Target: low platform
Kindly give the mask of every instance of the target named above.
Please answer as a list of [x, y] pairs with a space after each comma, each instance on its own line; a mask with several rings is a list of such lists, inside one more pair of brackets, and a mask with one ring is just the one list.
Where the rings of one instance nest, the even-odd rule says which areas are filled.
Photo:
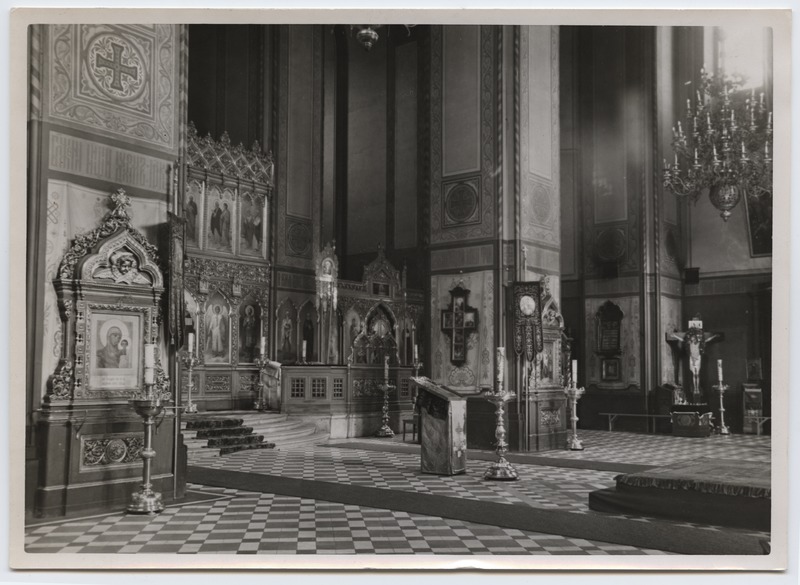
[[770, 463], [702, 458], [677, 463], [640, 472], [616, 476], [616, 487], [590, 492], [588, 505], [592, 510], [611, 513], [657, 517], [766, 531], [770, 530], [771, 491], [770, 484], [771, 472]]

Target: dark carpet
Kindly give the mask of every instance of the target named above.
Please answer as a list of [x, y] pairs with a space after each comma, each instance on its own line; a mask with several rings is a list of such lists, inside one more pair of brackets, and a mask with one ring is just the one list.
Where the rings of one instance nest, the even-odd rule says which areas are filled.
[[[654, 468], [654, 466], [598, 461], [565, 459], [537, 456], [533, 454], [513, 453], [506, 453], [506, 459], [513, 463], [576, 469], [588, 469], [602, 471], [625, 473], [635, 473]], [[383, 452], [418, 454], [420, 449], [419, 445], [389, 442], [378, 444], [362, 441], [349, 441], [351, 442], [329, 443], [319, 446]], [[467, 459], [483, 461], [497, 461], [497, 455], [490, 451], [480, 451], [469, 449]]]
[[671, 523], [635, 521], [597, 514], [582, 514], [479, 501], [345, 484], [288, 478], [276, 476], [188, 466], [188, 481], [193, 483], [232, 488], [245, 491], [275, 494], [439, 517], [481, 524], [653, 549], [681, 554], [714, 555], [752, 555], [765, 554], [762, 544], [756, 536], [729, 531], [723, 532], [696, 529]]

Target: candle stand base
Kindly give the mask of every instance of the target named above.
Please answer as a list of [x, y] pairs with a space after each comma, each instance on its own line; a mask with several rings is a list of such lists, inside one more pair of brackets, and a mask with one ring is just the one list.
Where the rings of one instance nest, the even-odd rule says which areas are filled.
[[142, 488], [139, 492], [132, 494], [130, 502], [126, 509], [128, 513], [137, 514], [147, 514], [154, 515], [163, 511], [164, 507], [161, 494], [150, 489], [146, 490]]
[[505, 481], [514, 481], [520, 478], [516, 470], [505, 458], [501, 457], [498, 461], [494, 462], [484, 473], [484, 479], [488, 480]]
[[574, 451], [580, 451], [585, 450], [581, 442], [577, 436], [572, 435], [568, 438], [567, 445], [568, 449]]

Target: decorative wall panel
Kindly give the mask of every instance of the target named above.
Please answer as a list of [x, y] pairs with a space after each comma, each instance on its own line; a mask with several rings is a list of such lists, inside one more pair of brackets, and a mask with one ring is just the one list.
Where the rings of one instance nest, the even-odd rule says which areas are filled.
[[[431, 109], [430, 173], [431, 183], [430, 218], [430, 238], [432, 244], [490, 237], [496, 233], [496, 153], [495, 136], [496, 132], [495, 99], [497, 28], [490, 26], [480, 26], [480, 52], [473, 57], [480, 60], [480, 131], [479, 135], [480, 155], [480, 174], [466, 179], [467, 190], [460, 189], [448, 206], [447, 197], [453, 195], [454, 183], [443, 183], [443, 177], [453, 170], [444, 168], [444, 150], [457, 148], [445, 134], [444, 104], [448, 103], [445, 73], [444, 39], [445, 35], [441, 26], [431, 28]], [[473, 208], [467, 205], [473, 192], [477, 192], [479, 203], [476, 209], [465, 218], [464, 214]], [[471, 51], [458, 58], [470, 59]], [[471, 144], [459, 144], [459, 148], [470, 148]], [[449, 218], [445, 213], [446, 208], [450, 210]], [[452, 160], [453, 152], [447, 155]]]
[[520, 78], [519, 83], [520, 124], [519, 147], [520, 154], [519, 185], [521, 238], [554, 246], [560, 246], [560, 206], [559, 191], [560, 173], [554, 171], [559, 168], [559, 97], [558, 32], [557, 27], [543, 26], [530, 26], [520, 28], [519, 59]]
[[117, 184], [162, 193], [166, 192], [169, 163], [163, 159], [146, 155], [53, 131], [50, 135], [49, 169]]
[[54, 25], [49, 28], [49, 49], [51, 58], [48, 70], [49, 96], [48, 115], [53, 119], [70, 126], [132, 141], [147, 146], [176, 152], [178, 136], [178, 88], [179, 44], [177, 40], [178, 27], [173, 25]]
[[94, 471], [101, 468], [136, 467], [141, 466], [141, 451], [143, 447], [143, 434], [110, 434], [108, 435], [93, 435], [81, 436], [80, 441], [81, 454], [80, 459], [80, 465], [81, 471]]
[[[619, 386], [640, 386], [641, 342], [641, 332], [640, 301], [638, 297], [615, 297], [613, 301], [622, 311], [624, 316], [621, 323], [620, 334], [621, 356]], [[587, 366], [586, 375], [588, 384], [595, 384], [602, 385], [601, 378], [601, 359], [595, 352], [596, 316], [600, 308], [608, 299], [604, 298], [592, 298], [585, 301], [585, 354], [587, 358]]]
[[449, 26], [444, 28], [442, 43], [442, 100], [441, 104], [442, 118], [442, 172], [443, 176], [480, 171], [481, 84], [481, 29], [477, 26]]
[[492, 385], [494, 362], [494, 301], [495, 291], [494, 276], [491, 271], [482, 271], [459, 276], [445, 275], [431, 277], [431, 314], [439, 315], [441, 310], [449, 306], [451, 301], [450, 291], [460, 285], [470, 291], [470, 305], [478, 310], [480, 317], [478, 330], [470, 333], [467, 339], [466, 362], [458, 367], [450, 363], [450, 338], [438, 327], [432, 327], [430, 334], [432, 336], [431, 351], [433, 358], [432, 377], [436, 382], [463, 389], [471, 389]]
[[[277, 75], [277, 117], [276, 180], [277, 212], [276, 264], [312, 269], [312, 251], [320, 248], [319, 229], [311, 229], [312, 226], [320, 226], [320, 206], [311, 204], [321, 198], [322, 156], [322, 74], [323, 70], [322, 47], [322, 28], [311, 26], [290, 26], [280, 30]], [[298, 113], [301, 106], [306, 113], [306, 120]], [[295, 177], [302, 172], [303, 178]]]

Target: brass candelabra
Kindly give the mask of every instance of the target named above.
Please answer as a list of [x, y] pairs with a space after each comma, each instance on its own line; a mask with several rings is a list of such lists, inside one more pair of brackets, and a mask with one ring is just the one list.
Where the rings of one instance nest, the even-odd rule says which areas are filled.
[[185, 413], [189, 414], [198, 412], [197, 405], [193, 402], [192, 397], [194, 389], [194, 385], [193, 368], [199, 363], [199, 359], [196, 356], [193, 351], [190, 350], [181, 357], [182, 361], [188, 372], [187, 393], [187, 403], [184, 410]]
[[725, 384], [720, 379], [719, 384], [712, 386], [712, 387], [719, 392], [719, 396], [720, 404], [719, 408], [720, 414], [720, 425], [718, 431], [720, 435], [729, 435], [731, 430], [726, 426], [724, 416], [725, 411], [724, 404], [724, 393], [728, 390], [729, 386]]
[[578, 401], [585, 391], [584, 387], [578, 387], [573, 375], [564, 391], [571, 405], [571, 433], [567, 441], [567, 449], [575, 451], [580, 451], [584, 449], [582, 443], [578, 437], [577, 432], [577, 423], [579, 419], [577, 415], [577, 405]]
[[517, 471], [505, 457], [508, 450], [508, 444], [506, 440], [506, 431], [504, 419], [505, 410], [504, 405], [515, 397], [515, 393], [507, 392], [504, 388], [504, 376], [505, 348], [501, 347], [496, 350], [497, 374], [495, 391], [490, 390], [483, 392], [488, 401], [495, 405], [496, 427], [495, 431], [497, 460], [491, 464], [484, 474], [484, 479], [491, 480], [512, 481], [517, 480], [519, 476]]

